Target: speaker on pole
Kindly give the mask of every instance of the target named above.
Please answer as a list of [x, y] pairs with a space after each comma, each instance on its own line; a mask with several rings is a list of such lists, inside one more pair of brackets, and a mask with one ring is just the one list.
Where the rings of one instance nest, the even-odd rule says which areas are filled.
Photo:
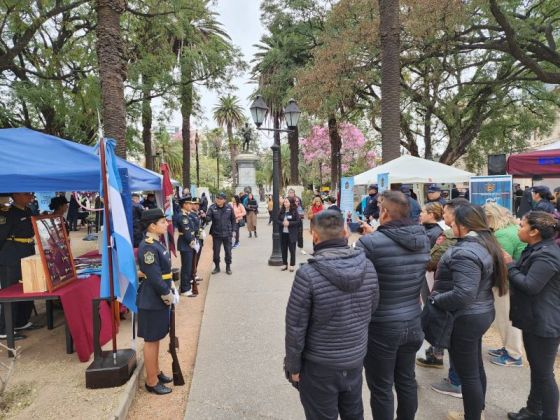
[[492, 155], [488, 155], [488, 175], [506, 175], [506, 154], [494, 154]]

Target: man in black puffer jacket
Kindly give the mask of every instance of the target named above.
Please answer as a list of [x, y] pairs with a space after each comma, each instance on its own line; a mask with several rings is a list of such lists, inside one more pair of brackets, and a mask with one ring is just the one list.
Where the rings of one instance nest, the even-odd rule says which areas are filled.
[[300, 397], [307, 419], [337, 418], [358, 420], [363, 418], [363, 408], [361, 395], [363, 362], [367, 349], [368, 325], [378, 302], [378, 288], [377, 277], [374, 267], [361, 250], [350, 248], [347, 243], [343, 217], [339, 211], [326, 210], [314, 216], [311, 226], [315, 251], [313, 257], [297, 271], [286, 311], [286, 350], [285, 367], [288, 378], [300, 391]]
[[226, 197], [225, 193], [219, 193], [216, 198], [216, 203], [211, 205], [208, 209], [206, 217], [206, 222], [212, 224], [210, 230], [213, 240], [213, 259], [215, 267], [211, 274], [216, 274], [220, 272], [220, 250], [223, 245], [225, 251], [226, 273], [232, 275], [231, 267], [232, 259], [232, 241], [233, 227], [236, 222], [234, 211], [230, 204], [226, 204]]
[[421, 326], [420, 318], [421, 310], [419, 298], [421, 288], [425, 280], [426, 265], [429, 260], [430, 245], [423, 226], [417, 224], [409, 218], [409, 204], [405, 195], [397, 191], [385, 191], [380, 198], [380, 226], [377, 231], [372, 233], [372, 228], [366, 224], [362, 225], [366, 234], [358, 242], [356, 246], [365, 250], [367, 258], [372, 261], [378, 274], [380, 294], [379, 306], [373, 315], [369, 327], [368, 351], [364, 362], [368, 386], [372, 394], [370, 402], [373, 416], [376, 420], [394, 420], [393, 382], [396, 389], [398, 403], [397, 418], [405, 420], [414, 419], [418, 404], [415, 374], [415, 356], [422, 344], [424, 336]]

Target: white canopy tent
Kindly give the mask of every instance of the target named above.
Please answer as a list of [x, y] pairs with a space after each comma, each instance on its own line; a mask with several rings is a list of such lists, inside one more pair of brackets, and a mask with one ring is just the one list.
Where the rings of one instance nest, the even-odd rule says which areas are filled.
[[366, 185], [376, 183], [378, 174], [389, 173], [389, 183], [415, 184], [424, 183], [453, 183], [468, 182], [471, 176], [476, 175], [444, 164], [408, 155], [404, 155], [400, 157], [380, 166], [371, 169], [363, 173], [354, 176], [354, 185]]

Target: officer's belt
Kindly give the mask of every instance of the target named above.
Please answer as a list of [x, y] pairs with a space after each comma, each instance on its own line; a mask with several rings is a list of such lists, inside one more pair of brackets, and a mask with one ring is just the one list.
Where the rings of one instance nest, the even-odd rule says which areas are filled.
[[28, 244], [32, 244], [34, 243], [34, 239], [33, 237], [29, 238], [10, 237], [9, 237], [7, 240], [20, 243]]
[[168, 280], [172, 279], [172, 273], [168, 273], [166, 274], [162, 274], [162, 279], [164, 280]]

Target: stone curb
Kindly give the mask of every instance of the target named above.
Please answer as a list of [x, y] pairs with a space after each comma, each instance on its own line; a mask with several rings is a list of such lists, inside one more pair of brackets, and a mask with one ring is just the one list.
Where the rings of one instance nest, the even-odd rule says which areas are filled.
[[137, 359], [137, 366], [134, 372], [124, 388], [119, 399], [119, 403], [112, 417], [110, 417], [110, 420], [126, 420], [129, 409], [133, 401], [138, 390], [138, 385], [139, 381], [143, 375], [143, 371], [144, 363], [143, 359]]

